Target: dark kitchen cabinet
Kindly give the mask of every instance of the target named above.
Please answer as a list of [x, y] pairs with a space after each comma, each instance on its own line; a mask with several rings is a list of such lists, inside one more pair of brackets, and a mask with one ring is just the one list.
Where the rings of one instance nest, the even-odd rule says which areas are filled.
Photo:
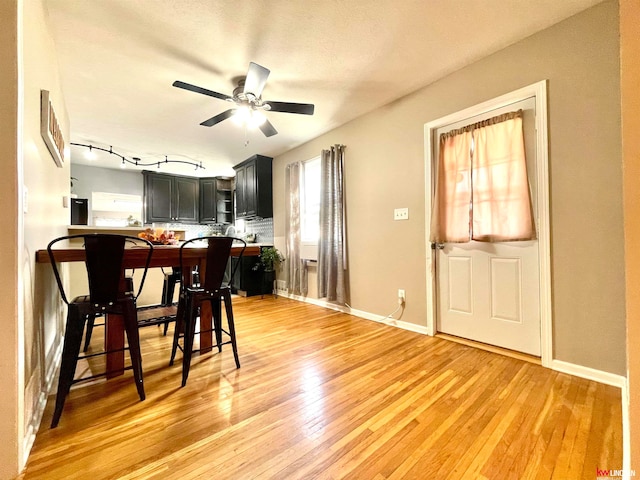
[[175, 176], [174, 178], [177, 194], [175, 198], [175, 221], [183, 223], [198, 223], [199, 219], [198, 205], [199, 193], [199, 181], [195, 178]]
[[199, 178], [186, 177], [143, 171], [144, 181], [145, 223], [160, 222], [199, 223]]
[[245, 296], [250, 296], [262, 294], [262, 272], [259, 270], [254, 270], [255, 265], [259, 263], [261, 257], [257, 256], [249, 256], [245, 257], [231, 257], [231, 269], [236, 268], [235, 274], [233, 278], [232, 289], [233, 293], [237, 293], [242, 292]]
[[201, 178], [199, 187], [200, 191], [200, 201], [199, 210], [201, 223], [215, 223], [217, 217], [216, 213], [215, 192], [216, 178]]
[[216, 205], [216, 210], [218, 219], [217, 223], [222, 224], [230, 224], [234, 223], [233, 209], [233, 178], [223, 177], [216, 177], [216, 193], [215, 197]]
[[235, 180], [236, 188], [235, 198], [236, 204], [235, 210], [236, 218], [269, 218], [273, 216], [272, 195], [272, 158], [260, 155], [255, 155], [235, 166], [236, 176]]
[[232, 184], [232, 178], [223, 177], [200, 178], [200, 223], [233, 224], [233, 207]]
[[145, 223], [158, 222], [172, 222], [172, 200], [174, 189], [172, 176], [148, 174], [143, 171], [144, 179], [144, 185]]

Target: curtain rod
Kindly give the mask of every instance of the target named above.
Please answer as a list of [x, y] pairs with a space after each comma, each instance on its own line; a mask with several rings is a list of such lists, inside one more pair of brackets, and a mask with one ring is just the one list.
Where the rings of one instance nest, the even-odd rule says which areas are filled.
[[509, 112], [487, 119], [441, 134], [440, 139], [441, 142], [448, 138], [480, 128], [523, 116], [523, 110], [519, 109], [518, 111]]

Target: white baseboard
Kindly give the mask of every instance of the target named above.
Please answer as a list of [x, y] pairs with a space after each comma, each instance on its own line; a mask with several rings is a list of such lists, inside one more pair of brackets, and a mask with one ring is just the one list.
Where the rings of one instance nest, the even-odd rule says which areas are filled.
[[370, 320], [422, 334], [428, 335], [427, 327], [399, 320], [344, 306], [333, 304], [327, 301], [296, 295], [289, 294], [286, 290], [277, 289], [277, 295], [308, 303], [345, 313], [365, 319]]
[[[54, 349], [55, 354], [51, 357], [53, 360], [46, 370], [44, 381], [44, 386], [39, 393], [35, 407], [25, 429], [25, 433], [23, 439], [23, 456], [25, 464], [31, 450], [35, 441], [36, 435], [41, 423], [46, 405], [48, 396], [55, 381], [55, 376], [61, 361], [61, 354], [63, 346], [63, 338], [61, 337], [59, 343]], [[22, 470], [25, 465], [21, 465]]]
[[573, 375], [579, 377], [620, 388], [624, 390], [626, 387], [627, 380], [625, 376], [618, 375], [571, 363], [555, 359], [551, 360], [550, 368], [553, 370]]
[[404, 321], [392, 318], [382, 316], [359, 310], [355, 309], [350, 309], [349, 313], [355, 316], [366, 319], [375, 321], [387, 325], [396, 327], [417, 333], [428, 335], [427, 327]]
[[629, 401], [628, 382], [621, 390], [622, 412], [622, 427], [623, 449], [623, 463], [622, 468], [624, 473], [623, 478], [625, 480], [630, 480], [631, 464], [630, 428], [629, 409]]

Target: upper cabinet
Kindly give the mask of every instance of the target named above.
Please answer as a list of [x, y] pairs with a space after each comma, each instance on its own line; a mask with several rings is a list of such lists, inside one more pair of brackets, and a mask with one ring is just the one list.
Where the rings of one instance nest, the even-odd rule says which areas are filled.
[[213, 178], [201, 178], [199, 187], [200, 189], [200, 223], [215, 223], [217, 218], [216, 211], [215, 196], [216, 198], [216, 179], [212, 177]]
[[236, 172], [235, 182], [236, 186], [236, 218], [269, 218], [273, 216], [272, 195], [272, 158], [260, 155], [254, 155], [233, 168]]
[[[229, 177], [219, 177], [199, 178], [144, 171], [144, 222], [207, 224], [232, 224], [234, 220], [234, 200], [233, 191], [234, 179]], [[234, 167], [236, 171], [235, 184], [236, 190], [235, 199], [236, 205], [235, 210], [237, 218], [269, 218], [273, 216], [272, 197], [272, 158], [260, 155], [255, 155]]]
[[160, 222], [199, 223], [199, 178], [177, 176], [144, 171], [144, 185], [145, 223]]
[[232, 178], [224, 177], [213, 177], [209, 178], [200, 178], [200, 223], [207, 223], [228, 224], [233, 223], [233, 208], [232, 185]]

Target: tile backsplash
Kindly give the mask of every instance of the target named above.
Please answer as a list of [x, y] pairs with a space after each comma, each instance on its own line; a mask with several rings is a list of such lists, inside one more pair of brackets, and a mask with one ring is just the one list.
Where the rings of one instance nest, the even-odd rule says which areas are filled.
[[170, 230], [185, 230], [185, 240], [187, 240], [201, 236], [208, 236], [214, 234], [220, 233], [224, 233], [225, 226], [221, 225], [197, 225], [187, 224], [171, 223], [166, 227]]
[[261, 243], [273, 243], [273, 218], [262, 218], [264, 219], [245, 221], [245, 233], [256, 233], [256, 242]]
[[[194, 225], [186, 224], [172, 223], [167, 225], [168, 230], [185, 230], [185, 240], [202, 236], [206, 236], [216, 234], [224, 234], [228, 225]], [[273, 243], [273, 218], [266, 218], [262, 219], [245, 221], [244, 227], [245, 229], [245, 234], [256, 234], [256, 242], [261, 243]]]

